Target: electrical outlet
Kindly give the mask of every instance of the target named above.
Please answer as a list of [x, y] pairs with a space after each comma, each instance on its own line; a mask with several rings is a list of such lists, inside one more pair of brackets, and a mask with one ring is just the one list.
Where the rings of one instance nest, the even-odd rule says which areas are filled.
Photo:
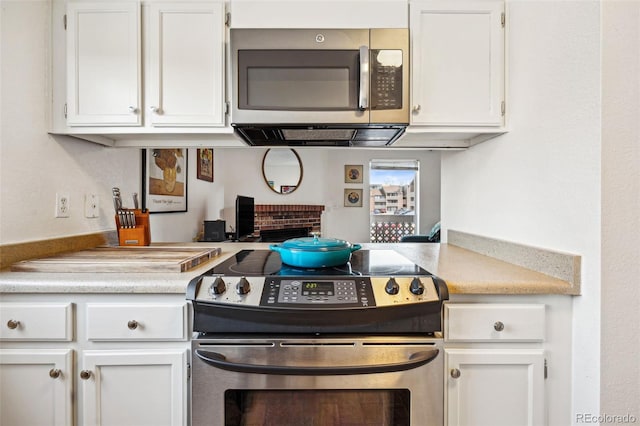
[[85, 201], [84, 210], [86, 218], [95, 218], [99, 217], [99, 200], [97, 194], [85, 194]]
[[60, 193], [56, 193], [56, 203], [55, 218], [65, 218], [70, 217], [69, 198], [67, 194]]

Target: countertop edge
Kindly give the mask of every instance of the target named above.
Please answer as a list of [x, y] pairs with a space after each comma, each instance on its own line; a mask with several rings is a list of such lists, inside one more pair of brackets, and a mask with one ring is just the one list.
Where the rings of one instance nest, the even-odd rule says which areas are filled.
[[[423, 243], [363, 243], [363, 249], [393, 249], [446, 281], [451, 294], [506, 295], [579, 295], [579, 288], [566, 281], [501, 260], [449, 244]], [[87, 273], [48, 273], [0, 271], [0, 294], [34, 293], [79, 294], [99, 293], [184, 294], [190, 280], [198, 276], [242, 249], [268, 248], [268, 243], [164, 243], [163, 246], [204, 247], [219, 247], [223, 250], [220, 255], [187, 272], [175, 273], [138, 273], [134, 274], [114, 273], [91, 274]]]
[[580, 294], [581, 284], [581, 256], [569, 253], [526, 245], [504, 240], [452, 230], [447, 230], [447, 236], [448, 244], [453, 245], [515, 265], [536, 271], [551, 277], [556, 278], [569, 284], [571, 294]]

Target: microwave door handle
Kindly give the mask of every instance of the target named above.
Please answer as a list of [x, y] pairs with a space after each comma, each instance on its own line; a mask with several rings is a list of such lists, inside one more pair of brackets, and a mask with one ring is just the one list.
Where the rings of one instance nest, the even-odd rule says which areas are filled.
[[370, 67], [369, 58], [369, 50], [367, 46], [360, 46], [360, 53], [359, 57], [360, 61], [360, 68], [359, 91], [359, 105], [358, 105], [361, 110], [366, 110], [369, 106], [369, 96], [368, 98], [369, 86]]

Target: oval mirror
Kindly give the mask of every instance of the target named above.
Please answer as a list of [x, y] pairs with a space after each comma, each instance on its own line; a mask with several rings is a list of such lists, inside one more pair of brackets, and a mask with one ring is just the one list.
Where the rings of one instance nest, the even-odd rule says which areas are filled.
[[295, 191], [300, 184], [302, 179], [303, 171], [302, 164], [299, 156], [293, 149], [283, 148], [267, 149], [263, 158], [262, 169], [264, 179], [267, 185], [275, 192], [281, 194], [287, 194]]

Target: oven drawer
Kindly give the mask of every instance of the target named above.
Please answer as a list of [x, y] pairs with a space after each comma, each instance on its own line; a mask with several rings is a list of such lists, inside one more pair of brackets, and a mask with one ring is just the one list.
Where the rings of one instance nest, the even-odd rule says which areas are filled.
[[131, 340], [182, 341], [187, 340], [187, 303], [165, 304], [107, 304], [89, 303], [87, 307], [87, 339], [95, 341], [104, 340]]
[[499, 341], [529, 341], [536, 342], [543, 341], [545, 336], [545, 304], [488, 304], [480, 303], [474, 304], [456, 303], [445, 304], [444, 317], [445, 341], [482, 341], [486, 342]]
[[1, 303], [0, 308], [0, 340], [13, 341], [71, 341], [73, 337], [73, 309], [71, 303]]

